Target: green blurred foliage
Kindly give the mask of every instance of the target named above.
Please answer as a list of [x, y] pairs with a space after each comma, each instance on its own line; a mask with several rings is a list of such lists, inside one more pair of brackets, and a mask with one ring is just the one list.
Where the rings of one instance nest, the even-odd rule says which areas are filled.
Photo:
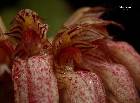
[[19, 10], [26, 8], [27, 8], [31, 9], [35, 11], [43, 18], [44, 18], [45, 24], [46, 22], [49, 26], [48, 36], [51, 36], [56, 34], [56, 33], [68, 17], [69, 17], [70, 13], [69, 5], [63, 0], [20, 0], [17, 6], [11, 7], [5, 9], [1, 12], [0, 13], [0, 14], [2, 17], [5, 23], [7, 28], [9, 28], [10, 24], [10, 23], [12, 19], [16, 14]]

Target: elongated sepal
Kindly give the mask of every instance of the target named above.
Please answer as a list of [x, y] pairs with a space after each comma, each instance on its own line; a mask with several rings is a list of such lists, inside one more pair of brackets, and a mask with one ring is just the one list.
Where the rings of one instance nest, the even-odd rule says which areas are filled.
[[49, 55], [38, 55], [40, 56], [35, 56], [28, 58], [30, 59], [24, 60], [20, 59], [16, 59], [13, 64], [12, 72], [13, 82], [14, 80], [15, 97], [16, 103], [58, 103], [59, 99], [57, 85], [57, 81], [54, 75], [52, 68], [52, 57]]
[[113, 57], [115, 61], [121, 64], [122, 64], [127, 67], [128, 70], [132, 76], [135, 81], [135, 83], [138, 89], [140, 90], [140, 56], [132, 46], [125, 42], [121, 42], [107, 41], [108, 51], [112, 57]]

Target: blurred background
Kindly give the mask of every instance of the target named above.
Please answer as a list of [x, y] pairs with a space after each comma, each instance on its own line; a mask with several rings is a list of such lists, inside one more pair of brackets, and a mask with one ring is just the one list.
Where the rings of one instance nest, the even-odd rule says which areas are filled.
[[54, 33], [56, 33], [60, 26], [65, 20], [66, 19], [67, 19], [70, 14], [70, 11], [69, 6], [67, 2], [63, 0], [0, 0], [0, 14], [2, 17], [8, 29], [9, 25], [9, 24], [12, 19], [16, 14], [19, 10], [26, 8], [27, 8], [31, 9], [35, 11], [42, 17], [43, 17], [43, 18], [48, 25], [49, 23], [49, 31], [48, 35], [51, 36], [49, 35], [54, 35]]
[[[39, 13], [40, 16], [44, 18], [45, 22], [49, 25], [49, 30], [48, 34], [50, 37], [56, 35], [56, 33], [60, 28], [62, 25], [75, 10], [81, 7], [90, 6], [94, 7], [97, 6], [103, 6], [108, 8], [109, 9], [103, 16], [104, 19], [111, 19], [123, 25], [125, 29], [125, 30], [122, 31], [121, 29], [110, 26], [108, 28], [111, 33], [116, 40], [123, 40], [128, 42], [135, 47], [135, 48], [139, 53], [140, 51], [140, 31], [139, 27], [140, 21], [139, 9], [140, 11], [138, 0], [91, 0], [0, 0], [0, 15], [3, 19], [6, 25], [7, 29], [9, 28], [9, 25], [13, 17], [16, 15], [17, 11], [22, 10], [20, 9], [28, 8], [34, 10]], [[0, 90], [0, 103], [12, 103], [13, 98], [10, 96], [13, 95], [9, 93], [8, 96], [5, 92], [5, 94], [1, 93], [4, 91], [1, 87]], [[2, 86], [6, 88], [7, 92], [8, 93], [11, 89], [5, 85], [3, 85], [4, 83], [2, 82], [8, 82], [9, 80], [5, 81], [0, 81], [0, 86]], [[5, 97], [6, 99], [6, 100], [4, 99]]]
[[25, 8], [29, 8], [34, 10], [39, 13], [40, 16], [44, 18], [45, 22], [49, 24], [49, 30], [48, 35], [51, 36], [55, 35], [61, 26], [70, 15], [77, 9], [84, 6], [93, 6], [91, 7], [98, 6], [104, 6], [110, 9], [109, 10], [103, 17], [105, 19], [111, 19], [117, 21], [117, 22], [122, 24], [125, 28], [125, 31], [122, 31], [118, 29], [111, 27], [111, 31], [115, 31], [113, 34], [114, 37], [120, 40], [124, 40], [130, 43], [140, 52], [139, 42], [140, 36], [139, 23], [140, 25], [140, 16], [138, 11], [140, 10], [138, 0], [93, 0], [0, 0], [0, 16], [2, 16], [7, 28], [9, 28], [9, 24], [12, 19], [15, 15], [18, 10]]

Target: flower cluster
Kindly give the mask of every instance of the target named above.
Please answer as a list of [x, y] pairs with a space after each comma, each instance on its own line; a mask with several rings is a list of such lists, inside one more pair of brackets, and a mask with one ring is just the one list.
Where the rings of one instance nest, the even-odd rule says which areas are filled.
[[51, 43], [49, 41], [46, 35], [48, 29], [48, 25], [44, 23], [40, 16], [35, 12], [29, 9], [24, 9], [18, 12], [12, 21], [10, 31], [1, 35], [0, 42], [0, 65], [5, 64], [10, 68], [12, 80], [13, 80], [14, 88], [15, 102], [18, 103], [139, 103], [140, 101], [139, 95], [138, 93], [140, 89], [140, 56], [134, 49], [134, 48], [127, 43], [122, 41], [114, 41], [112, 37], [108, 34], [107, 26], [111, 24], [121, 27], [121, 25], [113, 21], [107, 20], [103, 20], [100, 16], [104, 13], [105, 9], [101, 7], [92, 8], [86, 7], [78, 10], [65, 22], [61, 29]]

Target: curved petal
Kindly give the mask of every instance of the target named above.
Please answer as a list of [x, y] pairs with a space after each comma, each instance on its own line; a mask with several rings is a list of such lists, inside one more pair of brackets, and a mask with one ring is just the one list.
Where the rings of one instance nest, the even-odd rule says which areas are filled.
[[128, 70], [134, 79], [135, 81], [135, 83], [138, 89], [140, 90], [140, 55], [136, 52], [132, 46], [125, 42], [119, 42], [107, 41], [108, 50], [109, 50], [108, 52], [112, 55], [115, 61], [127, 67]]
[[57, 75], [57, 77], [59, 88], [60, 99], [60, 103], [93, 103], [92, 93], [91, 95], [90, 92], [88, 89], [86, 84], [79, 75], [73, 72], [66, 72], [66, 73], [62, 75], [62, 74]]
[[44, 55], [34, 56], [27, 59], [29, 60], [16, 59], [13, 64], [12, 72], [13, 82], [14, 80], [15, 98], [15, 102], [18, 103], [58, 103], [59, 99], [57, 84], [57, 81], [53, 72], [52, 67], [52, 56], [46, 54]]
[[78, 71], [75, 73], [79, 73], [77, 74], [81, 76], [80, 77], [86, 82], [87, 86], [88, 89], [89, 87], [89, 90], [91, 93], [93, 97], [93, 103], [106, 103], [106, 96], [103, 84], [99, 76], [94, 73], [85, 71]]

